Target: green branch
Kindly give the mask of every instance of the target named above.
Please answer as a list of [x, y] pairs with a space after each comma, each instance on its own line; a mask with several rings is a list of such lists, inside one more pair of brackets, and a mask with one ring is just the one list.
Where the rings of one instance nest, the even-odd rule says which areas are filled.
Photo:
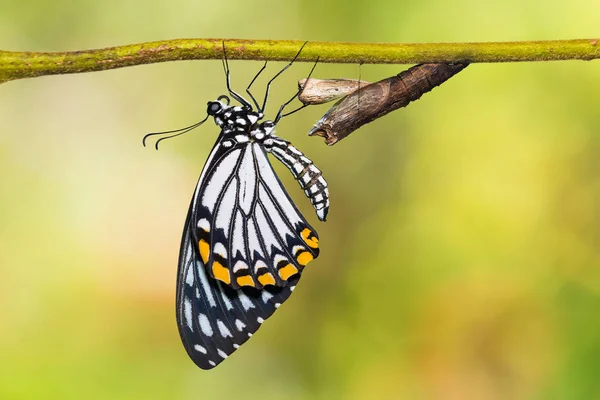
[[[600, 39], [474, 43], [428, 43], [406, 44], [310, 42], [309, 41], [297, 61], [313, 61], [320, 56], [320, 62], [333, 63], [394, 64], [455, 62], [505, 62], [567, 60], [571, 59], [588, 60], [600, 58]], [[0, 83], [18, 79], [48, 75], [98, 71], [137, 65], [169, 61], [199, 59], [222, 59], [222, 39], [179, 39], [81, 51], [48, 53], [0, 51]], [[227, 39], [225, 43], [228, 59], [261, 60], [289, 60], [296, 54], [303, 41], [249, 40]]]

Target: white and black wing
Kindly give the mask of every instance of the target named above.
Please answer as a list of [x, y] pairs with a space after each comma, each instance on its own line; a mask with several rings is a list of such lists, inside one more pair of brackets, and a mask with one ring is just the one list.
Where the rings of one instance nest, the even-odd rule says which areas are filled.
[[180, 253], [177, 289], [177, 316], [179, 331], [188, 354], [199, 367], [210, 370], [244, 343], [291, 293], [298, 281], [303, 268], [319, 254], [317, 235], [297, 209], [273, 171], [262, 144], [256, 142], [234, 143], [223, 141], [220, 137], [211, 154], [199, 181], [187, 216]]

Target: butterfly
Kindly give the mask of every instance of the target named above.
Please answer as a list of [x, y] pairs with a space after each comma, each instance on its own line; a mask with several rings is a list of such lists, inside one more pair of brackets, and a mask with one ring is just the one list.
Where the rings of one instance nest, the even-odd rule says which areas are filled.
[[306, 42], [293, 60], [268, 82], [264, 100], [261, 107], [250, 91], [251, 85], [265, 68], [265, 64], [246, 89], [255, 107], [231, 88], [229, 69], [223, 45], [223, 62], [229, 96], [239, 102], [241, 106], [230, 105], [230, 97], [224, 95], [213, 101], [208, 102], [207, 117], [201, 122], [180, 130], [160, 133], [186, 132], [198, 126], [211, 117], [220, 129], [220, 133], [204, 167], [193, 195], [185, 223], [179, 257], [176, 294], [176, 311], [178, 328], [184, 346], [190, 358], [202, 369], [210, 369], [219, 364], [251, 337], [282, 303], [286, 301], [296, 286], [305, 266], [319, 255], [319, 237], [300, 212], [286, 191], [270, 164], [267, 153], [272, 155], [289, 169], [311, 202], [319, 219], [325, 222], [330, 204], [328, 186], [320, 171], [312, 161], [290, 143], [275, 134], [275, 125], [284, 117], [302, 108], [283, 114], [284, 109], [298, 94], [282, 105], [274, 121], [263, 120], [271, 82], [295, 62]]

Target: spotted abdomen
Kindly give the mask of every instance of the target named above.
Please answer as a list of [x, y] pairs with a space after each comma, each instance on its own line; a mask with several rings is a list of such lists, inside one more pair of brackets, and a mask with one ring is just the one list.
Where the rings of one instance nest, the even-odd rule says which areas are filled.
[[289, 169], [302, 188], [314, 207], [318, 217], [321, 221], [325, 221], [330, 206], [328, 185], [322, 175], [322, 172], [316, 167], [312, 161], [290, 143], [280, 138], [273, 136], [264, 141], [265, 149], [271, 153]]

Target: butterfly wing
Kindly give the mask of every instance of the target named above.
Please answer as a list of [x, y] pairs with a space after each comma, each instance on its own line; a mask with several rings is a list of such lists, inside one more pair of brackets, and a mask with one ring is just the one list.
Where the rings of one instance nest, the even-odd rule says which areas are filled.
[[177, 289], [177, 319], [180, 334], [187, 352], [194, 362], [203, 369], [213, 368], [245, 342], [261, 325], [290, 295], [298, 281], [303, 268], [309, 261], [318, 256], [318, 237], [291, 200], [273, 171], [262, 145], [250, 142], [226, 146], [220, 136], [200, 177], [186, 220], [180, 253]]

